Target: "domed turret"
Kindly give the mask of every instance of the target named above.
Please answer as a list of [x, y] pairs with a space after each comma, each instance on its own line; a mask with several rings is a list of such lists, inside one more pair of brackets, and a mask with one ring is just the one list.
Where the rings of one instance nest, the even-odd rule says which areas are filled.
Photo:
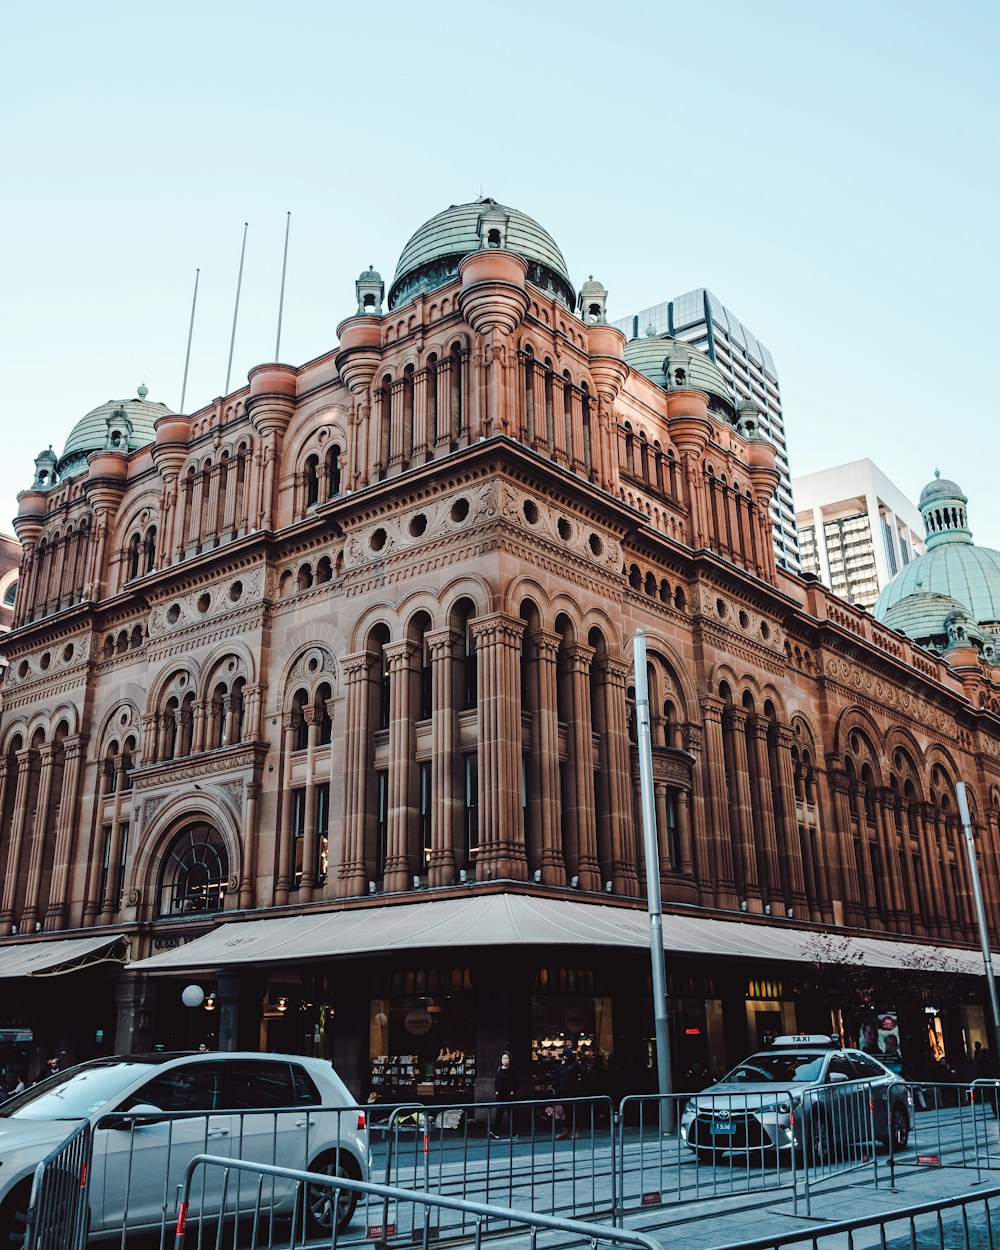
[[919, 506], [925, 522], [927, 552], [913, 560], [885, 586], [874, 607], [873, 614], [879, 620], [932, 650], [943, 651], [955, 646], [958, 634], [988, 657], [994, 655], [1000, 628], [1000, 551], [974, 545], [968, 523], [967, 498], [956, 483], [942, 478], [938, 471], [920, 495]]
[[390, 288], [388, 304], [390, 310], [396, 309], [418, 294], [436, 289], [456, 279], [460, 261], [471, 253], [490, 248], [510, 251], [523, 258], [528, 266], [527, 279], [534, 285], [548, 291], [571, 309], [575, 306], [575, 293], [562, 253], [553, 239], [535, 220], [516, 209], [505, 206], [490, 198], [483, 198], [466, 204], [454, 205], [433, 217], [417, 230], [402, 250]]
[[382, 276], [370, 265], [368, 271], [362, 271], [356, 282], [356, 291], [358, 302], [358, 315], [381, 315], [385, 288]]
[[148, 401], [146, 388], [142, 385], [136, 397], [117, 401], [111, 400], [90, 411], [78, 421], [70, 433], [55, 468], [61, 481], [76, 476], [86, 471], [90, 453], [107, 449], [112, 433], [118, 437], [114, 445], [116, 450], [132, 452], [153, 442], [155, 437], [154, 422], [171, 411], [165, 404]]
[[735, 401], [723, 375], [716, 365], [702, 351], [668, 335], [647, 335], [629, 340], [624, 349], [625, 362], [632, 368], [665, 390], [699, 390], [708, 394], [710, 411], [722, 417], [732, 423], [736, 417]]

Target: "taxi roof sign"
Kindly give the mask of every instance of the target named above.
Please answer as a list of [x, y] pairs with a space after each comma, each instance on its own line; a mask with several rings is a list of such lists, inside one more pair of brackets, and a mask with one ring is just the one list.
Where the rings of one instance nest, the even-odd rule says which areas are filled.
[[798, 1033], [773, 1037], [772, 1046], [792, 1047], [809, 1046], [822, 1047], [828, 1049], [841, 1049], [842, 1045], [839, 1035]]

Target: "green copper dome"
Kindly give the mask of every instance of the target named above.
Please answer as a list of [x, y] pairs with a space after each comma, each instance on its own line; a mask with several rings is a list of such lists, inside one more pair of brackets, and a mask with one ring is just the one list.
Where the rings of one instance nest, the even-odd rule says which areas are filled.
[[722, 373], [705, 353], [669, 335], [645, 336], [632, 339], [625, 345], [624, 358], [629, 366], [665, 390], [692, 389], [708, 393], [711, 409], [722, 412], [729, 420], [735, 416], [735, 401]]
[[528, 264], [528, 279], [535, 285], [549, 291], [571, 308], [575, 305], [575, 293], [562, 253], [550, 234], [533, 219], [516, 209], [507, 207], [489, 198], [453, 205], [424, 223], [407, 242], [397, 264], [389, 293], [389, 309], [396, 309], [419, 293], [435, 289], [457, 278], [459, 262], [467, 255], [488, 246], [502, 247], [522, 257]]
[[108, 419], [123, 409], [131, 427], [127, 449], [130, 453], [153, 442], [155, 437], [154, 421], [171, 411], [166, 405], [146, 400], [146, 388], [141, 386], [137, 397], [116, 401], [110, 400], [89, 412], [77, 422], [67, 439], [57, 466], [57, 473], [62, 480], [86, 471], [88, 457], [92, 452], [104, 449], [107, 445], [109, 432]]
[[955, 483], [938, 477], [921, 492], [920, 505], [927, 535], [927, 551], [912, 561], [885, 585], [872, 611], [875, 617], [921, 644], [944, 650], [940, 638], [949, 636], [954, 643], [955, 629], [948, 630], [950, 613], [954, 624], [956, 607], [967, 612], [970, 637], [976, 638], [981, 630], [989, 635], [1000, 633], [1000, 552], [973, 544], [966, 511], [967, 498]]

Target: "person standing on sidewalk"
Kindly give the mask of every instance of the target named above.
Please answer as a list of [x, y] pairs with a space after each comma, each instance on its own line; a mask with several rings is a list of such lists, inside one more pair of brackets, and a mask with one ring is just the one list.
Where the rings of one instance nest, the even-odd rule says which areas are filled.
[[511, 1055], [507, 1050], [501, 1053], [495, 1079], [495, 1096], [497, 1107], [494, 1117], [493, 1128], [489, 1136], [496, 1138], [500, 1137], [503, 1120], [507, 1120], [507, 1131], [511, 1138], [518, 1137], [514, 1130], [514, 1114], [512, 1105], [517, 1095], [517, 1076], [512, 1066]]
[[567, 1110], [562, 1104], [563, 1099], [575, 1098], [579, 1093], [580, 1066], [572, 1046], [567, 1045], [564, 1049], [556, 1077], [555, 1091], [556, 1107], [556, 1118], [561, 1120], [563, 1127], [556, 1135], [558, 1140], [576, 1136], [575, 1126], [576, 1104], [571, 1104], [567, 1115]]

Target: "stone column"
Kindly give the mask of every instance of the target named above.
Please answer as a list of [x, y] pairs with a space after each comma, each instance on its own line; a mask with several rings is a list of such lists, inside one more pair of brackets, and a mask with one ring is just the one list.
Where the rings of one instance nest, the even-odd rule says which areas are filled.
[[337, 893], [341, 896], [357, 896], [366, 892], [368, 877], [368, 788], [370, 733], [370, 685], [372, 672], [380, 658], [365, 651], [344, 657], [342, 667], [346, 691], [344, 743], [344, 830], [343, 857], [338, 869]]
[[458, 722], [455, 706], [455, 667], [458, 648], [463, 636], [450, 627], [425, 634], [430, 657], [432, 680], [431, 837], [431, 850], [428, 868], [428, 884], [432, 887], [454, 884], [456, 871], [455, 850], [456, 832], [460, 799], [457, 775], [458, 761]]
[[548, 885], [566, 885], [566, 876], [561, 827], [561, 795], [560, 791], [557, 668], [561, 637], [538, 629], [528, 636], [531, 649], [532, 729], [536, 783], [529, 801], [536, 806], [534, 824], [539, 843], [541, 882]]
[[135, 973], [125, 973], [115, 979], [115, 995], [117, 1014], [114, 1044], [114, 1053], [121, 1055], [150, 1052], [154, 1042], [153, 1028], [155, 1007], [159, 985], [158, 979]]
[[302, 715], [307, 725], [306, 784], [305, 789], [302, 872], [299, 891], [299, 899], [304, 902], [312, 901], [315, 888], [318, 884], [317, 863], [315, 757], [322, 717], [319, 709], [311, 705], [303, 708]]
[[[845, 923], [853, 927], [863, 927], [866, 922], [865, 910], [861, 902], [861, 867], [855, 854], [850, 811], [851, 782], [846, 773], [833, 765], [832, 757], [828, 757], [827, 779], [831, 795], [838, 863], [834, 874], [839, 880], [840, 898], [832, 897], [832, 903], [835, 923]], [[842, 919], [837, 919], [838, 909], [843, 912]]]
[[220, 1052], [231, 1052], [238, 1049], [240, 989], [241, 973], [235, 970], [220, 970], [216, 977], [216, 985], [218, 1020], [218, 1047]]
[[638, 894], [638, 881], [636, 833], [632, 815], [631, 766], [628, 738], [628, 712], [626, 696], [629, 667], [620, 661], [601, 656], [596, 662], [602, 676], [599, 701], [602, 714], [601, 737], [601, 756], [602, 774], [605, 779], [605, 798], [599, 818], [604, 831], [604, 840], [610, 852], [610, 870], [614, 893], [632, 897]]
[[766, 899], [773, 915], [785, 915], [786, 905], [782, 879], [779, 869], [776, 823], [773, 801], [767, 736], [770, 722], [762, 716], [753, 716], [748, 718], [754, 764], [753, 773], [756, 782], [754, 798], [755, 824], [762, 846], [762, 856], [766, 871]]
[[702, 702], [705, 753], [703, 763], [706, 822], [706, 838], [711, 854], [715, 890], [723, 897], [728, 897], [735, 906], [737, 899], [732, 853], [732, 835], [730, 827], [726, 779], [724, 737], [722, 721], [724, 702], [716, 697], [708, 696]]
[[39, 917], [39, 909], [43, 859], [47, 850], [51, 853], [51, 847], [47, 846], [53, 770], [57, 748], [51, 742], [39, 747], [40, 775], [30, 843], [29, 861], [25, 895], [25, 906], [20, 920], [19, 933], [26, 934], [34, 933]]
[[403, 391], [405, 384], [404, 379], [398, 378], [390, 386], [391, 417], [389, 458], [387, 468], [387, 474], [397, 473], [402, 469], [404, 462], [404, 450], [405, 440]]
[[388, 792], [387, 849], [383, 886], [387, 892], [411, 888], [411, 875], [415, 866], [411, 853], [411, 831], [415, 816], [413, 800], [414, 757], [412, 691], [414, 662], [419, 655], [419, 647], [415, 642], [404, 641], [384, 647], [390, 682], [389, 767]]
[[553, 372], [552, 376], [553, 440], [552, 457], [558, 463], [565, 466], [569, 461], [569, 454], [567, 444], [567, 433], [565, 411], [565, 389], [567, 382], [560, 374]]
[[900, 872], [899, 853], [899, 842], [890, 809], [894, 799], [892, 791], [885, 788], [875, 790], [876, 810], [876, 826], [878, 841], [882, 850], [883, 872], [885, 880], [885, 891], [889, 927], [900, 932], [909, 932], [909, 926]]
[[94, 822], [89, 857], [89, 866], [84, 914], [84, 922], [95, 923], [100, 913], [103, 900], [99, 895], [100, 891], [104, 828], [104, 804], [108, 787], [109, 773], [107, 760], [102, 759], [98, 761], [98, 790], [94, 810]]
[[852, 785], [852, 803], [859, 833], [860, 861], [859, 867], [862, 881], [864, 902], [869, 928], [884, 928], [884, 923], [878, 912], [870, 848], [865, 801], [866, 787], [863, 783], [857, 782]]
[[119, 755], [114, 758], [115, 778], [115, 789], [108, 859], [108, 867], [105, 896], [102, 902], [101, 924], [111, 924], [119, 908], [120, 883], [117, 875], [122, 849], [122, 826], [121, 811], [126, 779], [123, 757]]
[[[921, 922], [926, 921], [920, 909], [920, 895], [913, 867], [907, 801], [897, 794], [891, 794], [891, 811], [899, 845], [907, 896], [911, 901], [911, 907], [904, 911], [904, 922], [908, 913], [912, 913], [910, 924], [919, 917]], [[929, 927], [925, 932], [930, 933]]]
[[[48, 904], [43, 925], [47, 931], [65, 928], [69, 901], [67, 897], [73, 838], [79, 802], [81, 760], [88, 740], [86, 735], [75, 735], [64, 740], [63, 747], [65, 760], [54, 846], [53, 865]], [[0, 813], [4, 809], [0, 795]]]
[[293, 858], [294, 840], [292, 786], [292, 757], [300, 713], [292, 711], [282, 715], [282, 756], [283, 776], [282, 780], [280, 824], [278, 834], [277, 870], [275, 884], [275, 904], [281, 906], [288, 903], [290, 891], [294, 888], [295, 867]]
[[688, 790], [678, 789], [676, 794], [679, 851], [680, 855], [680, 871], [682, 875], [693, 876], [691, 825], [690, 808], [690, 794]]
[[198, 754], [206, 750], [206, 727], [209, 722], [213, 729], [219, 713], [219, 707], [214, 701], [209, 704], [207, 710], [204, 700], [198, 699], [193, 702], [192, 713], [192, 727], [190, 747], [190, 754]]
[[595, 653], [593, 648], [580, 644], [565, 647], [571, 690], [571, 722], [569, 726], [572, 804], [564, 814], [567, 829], [576, 843], [577, 871], [580, 889], [598, 891], [602, 886], [597, 849], [594, 787], [593, 734], [590, 695], [590, 667]]
[[778, 798], [778, 853], [788, 891], [788, 902], [794, 917], [808, 919], [809, 913], [805, 887], [803, 855], [799, 837], [792, 752], [794, 733], [789, 726], [775, 725], [775, 776], [777, 784], [775, 788]]
[[261, 790], [260, 782], [250, 781], [247, 787], [246, 810], [246, 823], [244, 839], [243, 870], [239, 886], [239, 905], [241, 909], [248, 909], [253, 907], [255, 903], [257, 872], [257, 863], [259, 852], [259, 803]]
[[479, 676], [478, 721], [478, 771], [480, 814], [480, 850], [476, 871], [482, 870], [481, 879], [497, 878], [524, 880], [527, 875], [521, 796], [521, 750], [519, 653], [525, 623], [502, 612], [472, 622]]
[[737, 883], [747, 911], [761, 913], [763, 909], [754, 842], [746, 744], [746, 725], [748, 714], [744, 709], [728, 706], [725, 713], [724, 730], [724, 741], [728, 750], [729, 806], [734, 847], [734, 856], [737, 866]]

